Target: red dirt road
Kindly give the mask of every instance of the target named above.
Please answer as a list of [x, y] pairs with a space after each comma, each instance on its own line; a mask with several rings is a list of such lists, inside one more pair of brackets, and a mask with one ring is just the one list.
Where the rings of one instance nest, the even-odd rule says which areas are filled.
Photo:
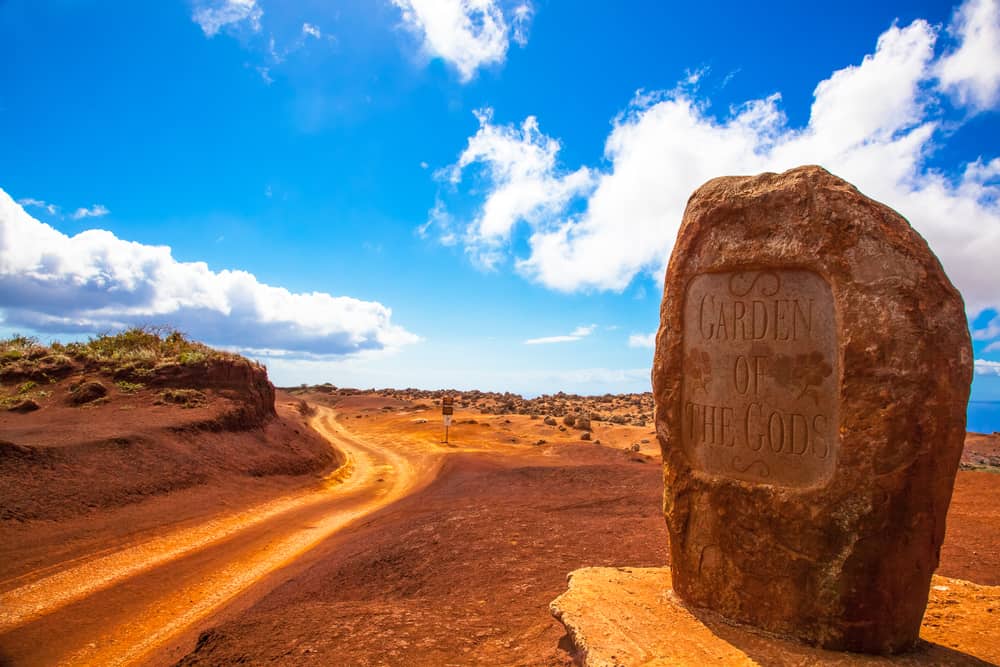
[[271, 575], [352, 522], [390, 504], [426, 484], [435, 476], [440, 457], [425, 451], [399, 450], [383, 445], [371, 445], [350, 436], [336, 421], [331, 410], [322, 407], [313, 422], [316, 429], [347, 457], [347, 461], [331, 478], [324, 489], [297, 494], [198, 525], [164, 534], [108, 553], [74, 559], [63, 568], [56, 564], [0, 582], [0, 661], [20, 665], [85, 664], [135, 664], [145, 662], [152, 652], [187, 632], [196, 632], [206, 620], [234, 601], [247, 605], [277, 583]]

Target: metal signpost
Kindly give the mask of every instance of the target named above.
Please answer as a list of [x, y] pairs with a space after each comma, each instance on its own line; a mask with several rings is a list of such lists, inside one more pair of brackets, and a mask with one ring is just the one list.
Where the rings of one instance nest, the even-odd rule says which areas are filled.
[[453, 405], [454, 401], [453, 397], [449, 396], [442, 397], [442, 412], [445, 430], [445, 437], [444, 442], [448, 444], [448, 432], [452, 419], [454, 409]]

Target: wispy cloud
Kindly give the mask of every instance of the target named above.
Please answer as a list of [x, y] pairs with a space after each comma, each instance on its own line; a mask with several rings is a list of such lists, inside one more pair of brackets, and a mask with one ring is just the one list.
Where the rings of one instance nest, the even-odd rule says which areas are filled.
[[441, 58], [456, 69], [463, 83], [470, 81], [481, 67], [504, 62], [511, 37], [511, 23], [513, 23], [513, 40], [522, 47], [526, 44], [528, 27], [533, 13], [532, 5], [527, 2], [520, 2], [506, 13], [500, 0], [391, 0], [402, 12], [403, 25], [421, 40], [423, 50], [428, 56]]
[[[1000, 85], [1000, 11], [997, 0], [968, 0], [957, 12], [949, 28], [954, 47], [936, 57], [940, 31], [925, 20], [889, 27], [859, 64], [844, 67], [816, 85], [809, 121], [803, 128], [790, 126], [777, 93], [711, 114], [711, 101], [697, 92], [705, 79], [667, 91], [637, 93], [631, 103], [614, 121], [603, 152], [607, 167], [563, 167], [559, 162], [560, 142], [544, 133], [533, 115], [519, 125], [494, 122], [491, 110], [478, 111], [480, 126], [451, 170], [437, 218], [451, 220], [469, 255], [495, 268], [513, 258], [516, 271], [532, 281], [558, 291], [625, 290], [640, 273], [662, 278], [689, 195], [700, 184], [719, 175], [781, 171], [802, 164], [820, 164], [901, 212], [926, 239], [965, 298], [970, 314], [1000, 306], [994, 270], [1000, 250], [1000, 157], [961, 164], [955, 176], [949, 177], [926, 162], [963, 119], [943, 119], [944, 100], [952, 99], [966, 118], [999, 103], [995, 92]], [[479, 204], [462, 220], [447, 217], [449, 197], [467, 197]], [[510, 241], [517, 228], [527, 231], [527, 254], [518, 255]]]
[[94, 217], [102, 217], [110, 213], [109, 209], [105, 206], [101, 204], [96, 204], [88, 208], [80, 207], [70, 216], [75, 220]]
[[46, 202], [47, 201], [31, 198], [23, 198], [18, 200], [18, 202], [21, 206], [42, 208], [52, 215], [57, 215], [59, 211], [59, 207], [57, 205]]
[[985, 327], [978, 329], [972, 331], [972, 339], [981, 341], [990, 340], [996, 338], [1000, 338], [1000, 314], [992, 319]]
[[91, 229], [70, 237], [31, 216], [0, 189], [0, 320], [5, 326], [44, 332], [93, 332], [140, 324], [169, 324], [211, 344], [284, 351], [283, 355], [344, 356], [367, 350], [387, 350], [418, 341], [418, 337], [392, 322], [392, 311], [380, 303], [317, 292], [297, 293], [259, 282], [255, 276], [243, 270], [211, 271], [204, 262], [182, 262], [173, 258], [170, 248], [126, 241], [105, 230]]
[[529, 28], [534, 14], [534, 8], [529, 2], [522, 2], [515, 7], [511, 13], [511, 21], [513, 30], [512, 39], [521, 47], [527, 46]]
[[536, 338], [525, 340], [524, 344], [532, 345], [571, 342], [579, 340], [588, 336], [597, 328], [597, 325], [579, 326], [569, 334]]
[[993, 361], [981, 359], [975, 359], [974, 366], [976, 374], [985, 375], [1000, 375], [1000, 361]]
[[638, 348], [653, 348], [655, 344], [656, 331], [646, 334], [633, 333], [629, 336], [628, 343], [629, 347]]
[[229, 27], [247, 27], [254, 32], [260, 31], [261, 26], [260, 22], [263, 12], [256, 0], [196, 0], [192, 16], [192, 20], [199, 25], [207, 37], [213, 37], [223, 29]]

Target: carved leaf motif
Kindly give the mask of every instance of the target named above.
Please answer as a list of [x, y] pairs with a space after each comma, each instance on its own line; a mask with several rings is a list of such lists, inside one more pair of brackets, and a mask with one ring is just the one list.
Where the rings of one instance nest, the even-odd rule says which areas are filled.
[[[796, 356], [797, 374], [800, 378], [802, 388], [799, 394], [799, 399], [812, 388], [818, 387], [833, 371], [832, 366], [827, 362], [822, 353], [815, 351], [806, 354], [801, 354]], [[814, 401], [818, 400], [815, 394], [812, 394]]]
[[707, 393], [712, 377], [711, 359], [708, 353], [702, 349], [698, 348], [692, 348], [685, 357], [684, 366], [684, 370], [686, 379], [691, 382], [693, 387], [701, 390]]
[[811, 396], [815, 402], [819, 400], [815, 391], [833, 371], [831, 364], [827, 362], [822, 353], [817, 351], [792, 356], [786, 355], [776, 355], [769, 365], [769, 374], [780, 386], [793, 391], [797, 391], [796, 398], [801, 398], [807, 395]]

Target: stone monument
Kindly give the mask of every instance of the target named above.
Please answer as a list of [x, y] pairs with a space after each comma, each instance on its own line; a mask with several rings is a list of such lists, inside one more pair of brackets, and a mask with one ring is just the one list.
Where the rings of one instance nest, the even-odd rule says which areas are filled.
[[831, 649], [891, 654], [909, 648], [917, 638], [944, 533], [946, 516], [965, 435], [965, 414], [972, 374], [971, 346], [962, 299], [921, 236], [901, 216], [820, 167], [802, 167], [780, 174], [719, 178], [706, 183], [690, 198], [667, 271], [653, 371], [657, 432], [664, 458], [664, 512], [670, 536], [673, 590], [692, 608], [712, 610], [728, 619]]

